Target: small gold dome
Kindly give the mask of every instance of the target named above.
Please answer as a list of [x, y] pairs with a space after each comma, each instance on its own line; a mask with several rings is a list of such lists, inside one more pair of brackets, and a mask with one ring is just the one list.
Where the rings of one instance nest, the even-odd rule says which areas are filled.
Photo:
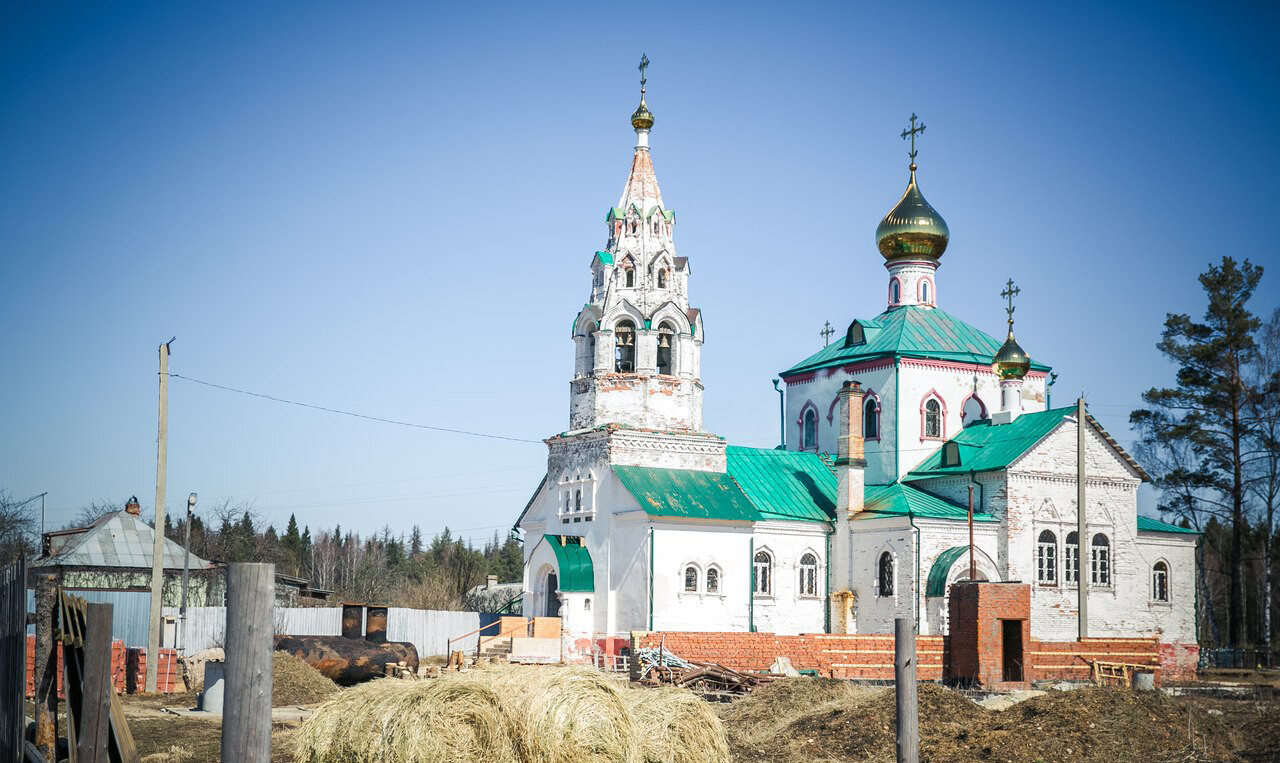
[[631, 117], [631, 123], [634, 129], [651, 129], [654, 123], [654, 116], [648, 109], [642, 97], [640, 105]]
[[879, 224], [876, 233], [878, 249], [887, 260], [908, 259], [922, 257], [936, 259], [942, 256], [949, 242], [949, 229], [943, 218], [925, 199], [919, 189], [915, 177], [916, 166], [912, 163], [910, 181], [901, 199]]
[[1011, 327], [1006, 340], [994, 357], [992, 367], [994, 372], [1002, 379], [1023, 379], [1030, 369], [1030, 358], [1022, 348], [1016, 343]]

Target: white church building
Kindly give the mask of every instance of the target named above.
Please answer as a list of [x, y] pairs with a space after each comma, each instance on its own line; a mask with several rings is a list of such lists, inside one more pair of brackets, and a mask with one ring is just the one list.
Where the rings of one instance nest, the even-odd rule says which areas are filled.
[[[654, 118], [646, 105], [642, 78], [641, 102], [631, 119], [637, 140], [622, 197], [606, 216], [607, 242], [592, 258], [589, 298], [573, 323], [574, 362], [568, 430], [550, 438], [546, 475], [517, 521], [525, 553], [524, 613], [561, 616], [564, 631], [577, 640], [626, 635], [630, 631], [760, 631], [782, 633], [892, 633], [894, 617], [912, 617], [922, 634], [947, 633], [948, 587], [970, 574], [969, 501], [973, 490], [973, 554], [979, 579], [1030, 583], [1033, 638], [1065, 641], [1076, 638], [1077, 577], [1087, 576], [1091, 636], [1158, 636], [1162, 642], [1195, 643], [1195, 533], [1137, 514], [1137, 491], [1147, 474], [1090, 416], [1078, 422], [1075, 407], [1048, 408], [1048, 366], [1027, 356], [1013, 339], [1013, 286], [1009, 282], [1009, 333], [1004, 343], [942, 310], [937, 272], [950, 237], [945, 221], [924, 199], [916, 180], [913, 114], [910, 183], [875, 233], [879, 254], [889, 274], [884, 308], [850, 322], [845, 335], [784, 371], [787, 449], [740, 448], [703, 429], [700, 354], [705, 338], [700, 311], [689, 303], [691, 262], [675, 253], [675, 214], [662, 200], [648, 144]], [[1085, 426], [1087, 537], [1076, 532], [1078, 426]]]

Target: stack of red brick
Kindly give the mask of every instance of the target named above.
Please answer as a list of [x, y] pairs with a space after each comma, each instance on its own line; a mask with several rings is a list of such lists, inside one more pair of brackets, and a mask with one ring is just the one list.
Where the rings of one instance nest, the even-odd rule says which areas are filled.
[[[111, 681], [118, 693], [141, 691], [145, 686], [146, 648], [126, 648], [121, 640], [113, 640], [111, 652]], [[185, 687], [178, 671], [177, 652], [172, 649], [162, 649], [157, 684], [158, 692], [173, 693], [184, 691]], [[26, 674], [25, 691], [27, 697], [34, 697], [35, 637], [28, 635], [26, 646]], [[64, 697], [63, 684], [64, 678], [62, 649], [56, 648], [58, 697]]]

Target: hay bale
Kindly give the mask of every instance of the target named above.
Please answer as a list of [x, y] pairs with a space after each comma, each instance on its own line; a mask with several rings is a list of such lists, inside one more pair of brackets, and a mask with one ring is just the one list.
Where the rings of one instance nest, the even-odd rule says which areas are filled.
[[424, 763], [429, 760], [444, 763], [519, 763], [496, 692], [480, 684], [451, 681], [408, 682], [381, 678], [341, 692], [315, 710], [296, 735], [294, 750], [295, 763]]
[[638, 729], [641, 751], [641, 760], [645, 763], [729, 763], [730, 755], [724, 726], [706, 702], [689, 690], [674, 687], [628, 689], [623, 695]]
[[444, 679], [491, 686], [501, 698], [504, 715], [508, 721], [522, 763], [634, 763], [639, 760], [639, 744], [636, 728], [618, 683], [593, 668], [566, 666], [518, 666], [496, 663]]
[[637, 731], [618, 686], [593, 669], [495, 665], [427, 681], [409, 682], [383, 679], [342, 691], [317, 709], [296, 736], [294, 756], [295, 763], [481, 763], [639, 763]]

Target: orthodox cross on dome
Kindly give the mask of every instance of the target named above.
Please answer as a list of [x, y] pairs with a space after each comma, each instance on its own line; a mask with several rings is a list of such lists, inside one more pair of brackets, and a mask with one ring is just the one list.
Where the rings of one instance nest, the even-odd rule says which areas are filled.
[[642, 57], [638, 68], [641, 74], [641, 78], [640, 80], [642, 101], [645, 94], [645, 86], [647, 81], [646, 76], [646, 70], [650, 63], [650, 62], [646, 55], [642, 52]]
[[901, 137], [905, 140], [910, 139], [911, 143], [911, 149], [908, 156], [911, 160], [911, 169], [915, 171], [915, 160], [918, 153], [915, 146], [916, 135], [924, 133], [926, 126], [922, 121], [917, 128], [916, 123], [918, 119], [917, 115], [913, 113], [910, 118], [911, 127], [905, 130], [901, 133]]
[[820, 334], [824, 339], [824, 346], [828, 346], [830, 338], [835, 332], [829, 321], [826, 321]]
[[1006, 298], [1008, 303], [1006, 309], [1010, 326], [1013, 324], [1013, 315], [1016, 309], [1013, 303], [1014, 297], [1020, 294], [1020, 288], [1015, 285], [1011, 278], [1009, 279], [1004, 290], [999, 295]]

